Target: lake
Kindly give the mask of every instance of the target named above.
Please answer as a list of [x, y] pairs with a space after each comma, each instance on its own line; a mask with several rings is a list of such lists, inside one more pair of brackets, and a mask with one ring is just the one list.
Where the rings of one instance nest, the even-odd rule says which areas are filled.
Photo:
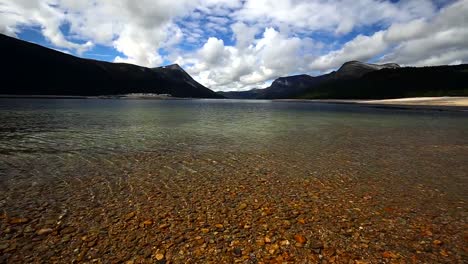
[[108, 262], [131, 261], [138, 263], [171, 262], [258, 263], [263, 261], [316, 263], [324, 260], [337, 262], [370, 261], [463, 262], [468, 236], [466, 225], [468, 213], [468, 112], [402, 110], [351, 105], [299, 102], [220, 100], [111, 100], [89, 99], [0, 99], [0, 253], [0, 262]]

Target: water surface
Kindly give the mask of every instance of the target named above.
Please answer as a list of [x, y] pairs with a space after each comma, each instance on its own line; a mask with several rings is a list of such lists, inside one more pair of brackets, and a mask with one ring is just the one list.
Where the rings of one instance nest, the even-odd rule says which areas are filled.
[[[220, 100], [149, 100], [47, 99], [0, 99], [0, 206], [5, 218], [26, 217], [30, 228], [51, 227], [59, 236], [65, 226], [73, 226], [77, 235], [93, 229], [102, 230], [103, 219], [112, 219], [104, 228], [120, 223], [123, 216], [134, 211], [141, 212], [140, 220], [150, 218], [154, 222], [170, 222], [176, 216], [154, 216], [156, 208], [167, 213], [179, 210], [176, 215], [187, 219], [212, 216], [216, 221], [204, 220], [202, 226], [229, 219], [224, 225], [236, 226], [238, 219], [227, 212], [219, 212], [218, 208], [228, 207], [235, 211], [239, 203], [261, 203], [249, 213], [276, 207], [276, 217], [282, 221], [295, 214], [285, 208], [302, 193], [308, 193], [302, 214], [313, 218], [314, 210], [336, 207], [343, 212], [356, 205], [342, 204], [369, 197], [375, 203], [362, 205], [377, 211], [402, 206], [416, 215], [402, 225], [409, 228], [413, 220], [438, 226], [446, 221], [432, 219], [449, 214], [454, 223], [466, 220], [468, 153], [468, 113], [453, 112], [397, 110], [348, 105], [293, 102]], [[18, 245], [6, 255], [10, 260], [39, 259], [43, 256], [23, 246], [29, 243], [13, 235], [4, 235], [3, 240], [10, 248], [14, 239]], [[353, 252], [336, 232], [318, 237], [312, 230], [323, 228], [325, 224], [312, 226], [293, 226], [289, 239], [294, 240], [294, 232], [310, 233], [316, 239], [327, 241], [347, 252]], [[167, 239], [175, 241], [182, 231], [173, 226], [171, 233], [154, 234], [153, 238], [163, 248]], [[263, 230], [252, 223], [247, 237], [271, 232], [280, 239], [287, 239], [287, 231]], [[55, 238], [61, 249], [47, 257], [68, 260], [64, 255], [74, 243]], [[113, 260], [134, 259], [144, 247], [136, 243]], [[387, 249], [377, 243], [377, 247], [366, 247], [368, 259], [375, 259], [382, 251], [395, 249], [395, 244]], [[184, 246], [182, 242], [170, 247], [173, 260], [187, 259], [185, 255], [176, 255]], [[426, 261], [444, 261], [438, 247], [435, 254], [422, 255]], [[399, 247], [403, 258], [410, 258], [414, 252], [409, 244]], [[447, 233], [447, 245], [462, 244], [459, 237]], [[297, 261], [314, 257], [298, 248], [295, 252]], [[67, 212], [70, 222], [51, 225], [63, 212]], [[107, 260], [103, 252], [92, 255], [87, 249], [84, 257]], [[340, 220], [339, 211], [325, 217], [333, 222]], [[251, 248], [250, 252], [264, 258], [260, 249]], [[308, 201], [320, 193], [327, 199]], [[89, 210], [89, 214], [74, 215], [73, 211]], [[454, 251], [449, 260], [460, 258], [460, 252]], [[212, 212], [202, 201], [212, 201]], [[238, 231], [227, 229], [227, 233], [235, 237]], [[80, 219], [97, 219], [84, 225]], [[102, 250], [119, 245], [102, 244]], [[193, 220], [186, 227], [194, 228]], [[232, 249], [231, 241], [224, 246]], [[33, 245], [43, 246], [39, 240]], [[5, 221], [3, 228], [11, 227]], [[367, 218], [372, 210], [361, 217]], [[227, 253], [228, 258], [238, 257]], [[27, 232], [20, 237], [30, 237]], [[261, 220], [253, 217], [252, 222]], [[192, 254], [193, 261], [199, 260]]]

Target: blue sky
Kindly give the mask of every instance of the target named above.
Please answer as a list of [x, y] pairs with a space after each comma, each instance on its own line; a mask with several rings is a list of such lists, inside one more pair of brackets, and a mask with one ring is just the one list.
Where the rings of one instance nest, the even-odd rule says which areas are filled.
[[100, 60], [132, 63], [149, 67], [178, 63], [202, 84], [215, 90], [244, 90], [266, 86], [277, 77], [298, 73], [319, 74], [337, 69], [346, 61], [357, 60], [377, 63], [390, 62], [415, 66], [466, 63], [468, 59], [468, 20], [468, 0], [416, 0], [394, 1], [372, 0], [284, 0], [280, 1], [266, 0], [113, 0], [0, 0], [0, 33], [16, 37], [78, 56]]

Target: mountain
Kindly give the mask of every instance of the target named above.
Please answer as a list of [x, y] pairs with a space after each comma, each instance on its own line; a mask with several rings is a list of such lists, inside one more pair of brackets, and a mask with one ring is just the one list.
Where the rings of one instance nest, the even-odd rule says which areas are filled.
[[247, 91], [230, 91], [226, 92], [220, 91], [218, 93], [226, 98], [233, 99], [252, 99], [259, 98], [261, 95], [264, 89], [259, 89], [255, 88]]
[[359, 78], [363, 76], [368, 73], [379, 70], [384, 69], [391, 69], [400, 68], [399, 64], [391, 63], [381, 65], [375, 64], [365, 63], [357, 61], [352, 61], [344, 63], [336, 73], [336, 77], [342, 79], [350, 79]]
[[252, 98], [267, 99], [286, 98], [290, 95], [299, 93], [308, 87], [316, 82], [316, 78], [308, 75], [302, 74], [304, 75], [297, 75], [288, 77], [284, 77], [276, 79], [271, 85], [271, 86], [265, 89], [255, 89], [247, 91], [239, 92], [228, 92], [220, 93], [227, 98], [246, 99]]
[[170, 94], [175, 97], [212, 98], [222, 98], [222, 96], [198, 83], [178, 65], [154, 68], [149, 68], [123, 63], [114, 63], [80, 58], [37, 45], [0, 34], [0, 48], [3, 52], [2, 61], [2, 80], [3, 84], [0, 89], [0, 94], [23, 95], [72, 95], [83, 96], [116, 95], [134, 93]]
[[415, 67], [387, 68], [367, 73], [358, 78], [350, 79], [338, 77], [315, 86], [311, 86], [300, 95], [295, 95], [294, 98], [320, 99], [385, 99], [430, 96], [468, 96], [468, 64], [449, 66]]
[[294, 97], [303, 93], [307, 91], [311, 87], [318, 85], [330, 79], [334, 78], [334, 73], [324, 75], [315, 77], [307, 75], [298, 75], [286, 77], [282, 77], [275, 80], [270, 87], [265, 89], [264, 93], [262, 95], [262, 99], [286, 99]]
[[282, 77], [277, 79], [272, 83], [270, 87], [263, 89], [253, 89], [248, 91], [236, 92], [217, 92], [219, 93], [227, 98], [236, 99], [284, 99], [291, 98], [304, 92], [310, 87], [318, 84], [330, 78], [330, 75], [325, 75], [317, 77], [313, 77], [309, 75], [304, 74], [298, 75], [286, 77]]
[[401, 67], [397, 64], [393, 63], [379, 65], [364, 63], [356, 61], [351, 61], [342, 65], [338, 70], [327, 74], [315, 77], [307, 75], [300, 75], [277, 78], [270, 87], [263, 89], [257, 89], [254, 93], [250, 91], [238, 92], [226, 92], [222, 94], [229, 98], [256, 99], [292, 99], [296, 98], [311, 99], [378, 99], [399, 98], [421, 96], [468, 96], [468, 65], [424, 67], [419, 68], [413, 67]]

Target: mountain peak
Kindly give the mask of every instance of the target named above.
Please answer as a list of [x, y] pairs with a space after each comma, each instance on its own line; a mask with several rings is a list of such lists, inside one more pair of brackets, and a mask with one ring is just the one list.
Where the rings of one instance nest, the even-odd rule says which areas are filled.
[[180, 70], [184, 71], [182, 67], [178, 64], [170, 64], [172, 65], [168, 65], [161, 68], [176, 70]]
[[85, 96], [116, 95], [137, 93], [170, 94], [174, 97], [213, 98], [223, 98], [217, 94], [195, 81], [178, 65], [171, 65], [166, 68], [154, 68], [150, 70], [145, 67], [123, 63], [116, 63], [78, 58], [70, 55], [34, 44], [0, 34], [0, 47], [7, 51], [2, 58], [2, 75], [4, 83], [12, 83], [13, 85], [3, 85], [0, 89], [0, 94], [29, 95], [74, 95]]
[[345, 63], [344, 63], [337, 72], [337, 77], [342, 78], [357, 78], [361, 77], [367, 73], [387, 68], [400, 68], [399, 64], [394, 63], [380, 64], [382, 65], [376, 64], [366, 63], [358, 61], [350, 61]]

